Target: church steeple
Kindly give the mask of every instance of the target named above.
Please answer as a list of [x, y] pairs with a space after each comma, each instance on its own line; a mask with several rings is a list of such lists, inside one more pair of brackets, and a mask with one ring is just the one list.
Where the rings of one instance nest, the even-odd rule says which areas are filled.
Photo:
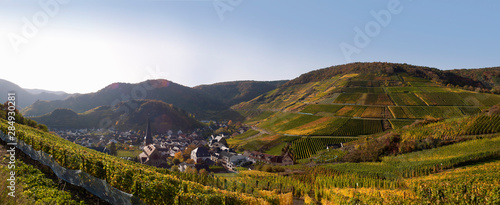
[[153, 143], [153, 139], [151, 134], [150, 121], [148, 118], [147, 126], [146, 135], [144, 139], [144, 145], [154, 144]]

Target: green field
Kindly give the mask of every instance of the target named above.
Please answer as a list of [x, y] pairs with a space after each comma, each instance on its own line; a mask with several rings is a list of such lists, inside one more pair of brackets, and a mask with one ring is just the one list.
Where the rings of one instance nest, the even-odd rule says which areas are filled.
[[292, 120], [301, 116], [300, 114], [290, 113], [277, 112], [264, 120], [260, 121], [259, 126], [259, 127], [270, 130], [276, 130], [276, 127], [285, 124], [291, 120]]
[[302, 110], [301, 112], [304, 113], [309, 113], [316, 114], [320, 112], [335, 113], [343, 107], [343, 105], [333, 105], [315, 104], [311, 104], [313, 105], [309, 105]]
[[285, 123], [275, 127], [274, 128], [275, 131], [286, 131], [314, 121], [319, 119], [323, 117], [320, 116], [306, 115], [301, 115], [297, 116]]
[[358, 101], [360, 97], [361, 99], [362, 94], [357, 93], [355, 94], [341, 93], [333, 102], [333, 103], [342, 104], [356, 104]]
[[395, 92], [389, 94], [394, 103], [399, 106], [403, 105], [412, 106], [421, 105], [419, 106], [426, 105], [425, 102], [424, 102], [412, 93], [401, 93]]
[[384, 89], [380, 87], [350, 87], [346, 88], [342, 88], [341, 91], [341, 92], [348, 93], [384, 93]]
[[417, 87], [387, 87], [386, 89], [388, 93], [402, 93], [417, 92], [421, 92], [421, 90]]
[[410, 125], [416, 121], [414, 120], [397, 119], [390, 119], [389, 122], [390, 122], [393, 129], [398, 129], [403, 127], [407, 125]]
[[347, 85], [350, 87], [380, 87], [381, 83], [380, 81], [362, 81], [352, 80], [354, 81], [349, 81], [349, 83]]
[[461, 106], [470, 105], [465, 103], [462, 99], [464, 99], [457, 93], [451, 93], [448, 92], [444, 93], [416, 93], [416, 95], [425, 101], [428, 105], [449, 106]]
[[410, 85], [414, 87], [436, 87], [440, 85], [430, 82], [409, 82]]
[[285, 146], [286, 148], [287, 143], [285, 142], [283, 142], [271, 148], [265, 152], [267, 154], [274, 155], [278, 156], [282, 154], [282, 150]]
[[499, 103], [500, 103], [500, 95], [496, 95], [483, 93], [458, 93], [458, 94], [463, 100], [463, 101], [466, 105], [477, 106], [487, 106], [487, 107], [495, 105]]
[[273, 115], [274, 113], [275, 115], [275, 112], [267, 111], [263, 111], [261, 112], [260, 112], [251, 118], [252, 119], [247, 122], [247, 123], [251, 123], [266, 119], [267, 118]]
[[[389, 108], [394, 115], [395, 118], [412, 119], [421, 119], [426, 117], [443, 118], [452, 118], [463, 117], [464, 113], [460, 107], [454, 106], [391, 106]], [[469, 114], [473, 111], [478, 111], [478, 109], [469, 109], [465, 109]]]
[[351, 136], [364, 135], [377, 133], [383, 131], [382, 122], [382, 120], [375, 120], [355, 119], [350, 119], [330, 135], [335, 136]]
[[324, 150], [330, 145], [343, 143], [355, 140], [358, 138], [346, 137], [304, 137], [294, 141], [292, 144], [292, 148], [294, 151], [295, 155], [295, 159], [298, 160], [308, 158], [315, 154], [320, 150]]
[[311, 135], [314, 136], [329, 136], [334, 135], [334, 133], [346, 123], [349, 119], [347, 118], [332, 118], [334, 119], [330, 120], [326, 126], [320, 129], [314, 131]]
[[337, 116], [354, 117], [361, 117], [361, 116], [367, 107], [365, 106], [356, 106], [346, 105], [348, 106], [344, 106], [334, 114]]
[[253, 136], [259, 134], [259, 132], [252, 129], [250, 129], [248, 130], [242, 134], [235, 136], [232, 137], [226, 140], [226, 142], [230, 145], [236, 145], [240, 144], [248, 138]]

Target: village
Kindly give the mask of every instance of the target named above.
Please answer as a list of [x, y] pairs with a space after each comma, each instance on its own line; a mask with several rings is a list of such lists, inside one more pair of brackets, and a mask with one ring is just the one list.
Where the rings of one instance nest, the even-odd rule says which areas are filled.
[[[216, 129], [228, 127], [227, 122], [213, 123], [209, 127], [185, 133], [181, 129], [175, 132], [171, 130], [165, 133], [154, 135], [149, 122], [145, 131], [120, 131], [112, 129], [105, 130], [93, 129], [61, 130], [53, 130], [54, 133], [65, 139], [85, 147], [140, 163], [161, 168], [184, 172], [193, 170], [220, 173], [237, 172], [238, 169], [251, 169], [253, 165], [258, 164], [281, 165], [292, 165], [294, 162], [292, 154], [287, 152], [279, 156], [271, 155], [255, 151], [246, 151], [238, 153], [232, 148], [229, 147], [226, 140], [233, 136], [244, 133], [248, 129], [242, 126], [237, 129], [231, 134], [221, 134], [204, 136], [208, 131], [203, 129]], [[126, 156], [120, 153], [131, 153]]]

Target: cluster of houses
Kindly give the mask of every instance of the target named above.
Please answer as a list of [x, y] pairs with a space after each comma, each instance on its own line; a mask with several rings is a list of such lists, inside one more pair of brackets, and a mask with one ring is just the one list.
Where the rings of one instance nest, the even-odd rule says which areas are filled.
[[[176, 153], [184, 151], [190, 145], [194, 145], [197, 147], [191, 151], [190, 158], [196, 163], [192, 164], [184, 162], [178, 165], [180, 170], [183, 171], [188, 167], [192, 167], [199, 170], [204, 169], [208, 170], [211, 165], [220, 165], [229, 171], [233, 171], [238, 167], [245, 167], [254, 163], [259, 162], [278, 165], [288, 165], [293, 164], [293, 157], [287, 153], [282, 156], [275, 156], [257, 152], [250, 152], [246, 151], [242, 154], [236, 153], [234, 149], [229, 148], [226, 141], [231, 136], [225, 135], [211, 136], [208, 140], [196, 131], [189, 134], [185, 134], [181, 131], [174, 132], [170, 130], [166, 133], [158, 135], [153, 139], [151, 128], [148, 121], [146, 132], [128, 131], [122, 132], [115, 130], [98, 130], [88, 129], [66, 130], [53, 130], [56, 134], [65, 139], [80, 145], [110, 154], [106, 147], [111, 143], [120, 143], [132, 146], [139, 146], [143, 152], [136, 159], [140, 163], [163, 168], [170, 168], [172, 163], [168, 163], [168, 158], [174, 157]], [[237, 132], [242, 134], [245, 130], [241, 129]], [[95, 132], [104, 134], [96, 136]]]
[[[243, 154], [239, 154], [234, 151], [234, 149], [228, 147], [226, 140], [230, 136], [222, 135], [217, 136], [211, 136], [208, 140], [208, 142], [204, 140], [199, 140], [197, 144], [193, 143], [198, 147], [191, 151], [190, 157], [195, 163], [188, 164], [184, 162], [178, 165], [180, 171], [183, 171], [190, 167], [198, 169], [205, 169], [209, 172], [209, 167], [217, 164], [229, 171], [235, 171], [236, 167], [248, 166], [253, 163], [260, 162], [277, 165], [293, 165], [293, 157], [290, 153], [286, 153], [282, 156], [278, 156], [270, 155], [258, 152], [246, 152]], [[144, 144], [143, 151], [139, 156], [139, 161], [140, 163], [163, 168], [169, 168], [168, 157], [173, 157], [177, 152], [182, 151], [166, 143], [153, 142], [150, 128], [148, 123], [146, 134], [144, 138]]]
[[[119, 143], [131, 146], [144, 146], [144, 133], [131, 130], [129, 131], [119, 131], [112, 129], [105, 130], [87, 129], [77, 129], [69, 130], [61, 129], [59, 130], [53, 130], [54, 133], [63, 138], [76, 144], [103, 152], [107, 152], [105, 147], [111, 143]], [[191, 144], [200, 145], [206, 145], [207, 143], [205, 139], [199, 134], [202, 131], [195, 131], [189, 134], [185, 134], [181, 130], [174, 132], [170, 130], [166, 133], [158, 135], [155, 139], [149, 137], [150, 141], [146, 144], [156, 144], [162, 147], [169, 148], [168, 152], [172, 157], [176, 152], [184, 150], [184, 148]], [[96, 136], [95, 133], [105, 133]]]

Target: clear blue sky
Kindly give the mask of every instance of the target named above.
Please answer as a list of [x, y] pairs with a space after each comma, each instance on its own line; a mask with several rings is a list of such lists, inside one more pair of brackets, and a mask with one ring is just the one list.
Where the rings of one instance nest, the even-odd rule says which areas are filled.
[[[351, 62], [367, 62], [378, 61], [415, 64], [443, 69], [490, 67], [500, 65], [500, 52], [499, 1], [467, 1], [429, 0], [425, 1], [397, 0], [360, 1], [302, 0], [240, 0], [224, 1], [202, 0], [158, 0], [154, 1], [140, 0], [0, 0], [0, 58], [1, 78], [14, 82], [22, 87], [85, 93], [94, 92], [113, 82], [138, 82], [152, 78], [164, 78], [188, 86], [235, 80], [270, 80], [291, 79], [311, 70]], [[390, 22], [385, 15], [380, 23], [371, 13], [390, 14]], [[45, 11], [39, 2], [57, 2], [57, 6], [51, 5]], [[361, 39], [355, 28], [359, 28], [366, 36]], [[349, 45], [350, 50], [342, 51], [341, 45]], [[357, 51], [346, 55], [346, 51]]]

